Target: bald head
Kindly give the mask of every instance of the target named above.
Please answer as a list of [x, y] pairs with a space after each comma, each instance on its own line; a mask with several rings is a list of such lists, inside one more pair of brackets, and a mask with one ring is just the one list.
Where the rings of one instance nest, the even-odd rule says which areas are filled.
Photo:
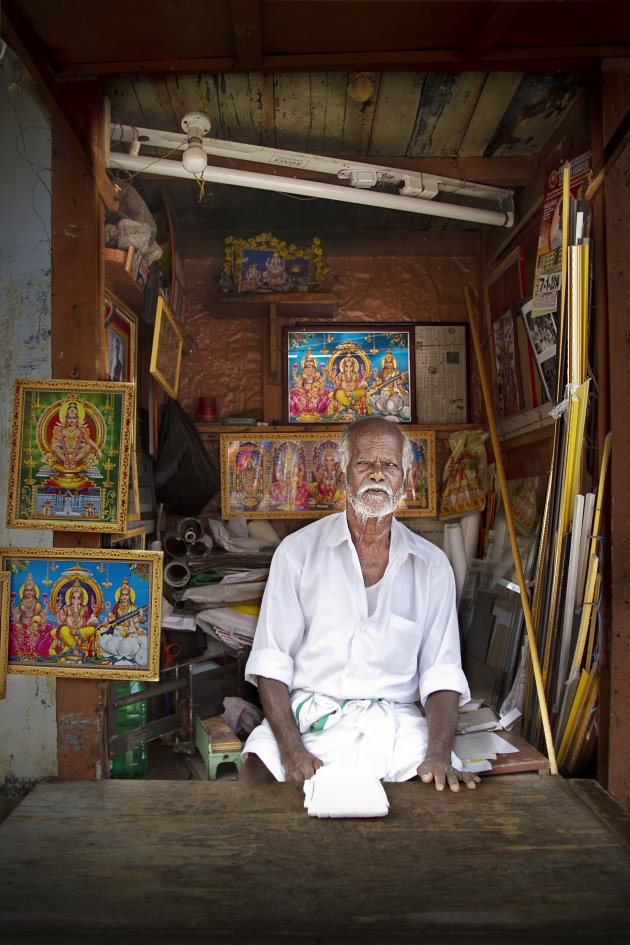
[[401, 463], [405, 478], [411, 467], [413, 459], [413, 453], [411, 443], [402, 431], [398, 424], [379, 417], [370, 416], [365, 418], [359, 418], [347, 428], [341, 436], [339, 444], [339, 461], [341, 470], [346, 476], [352, 451], [356, 444], [357, 437], [361, 434], [382, 435], [389, 437], [393, 437], [398, 441], [401, 452]]

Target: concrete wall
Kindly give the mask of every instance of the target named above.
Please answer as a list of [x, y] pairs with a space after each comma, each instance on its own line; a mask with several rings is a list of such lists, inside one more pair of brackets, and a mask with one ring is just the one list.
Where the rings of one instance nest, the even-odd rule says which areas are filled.
[[[0, 67], [0, 217], [0, 546], [52, 546], [52, 532], [40, 530], [9, 530], [5, 527], [6, 485], [11, 441], [13, 380], [18, 377], [49, 377], [51, 372], [50, 257], [50, 179], [51, 137], [47, 121], [22, 86], [21, 67], [4, 46]], [[56, 681], [52, 676], [18, 675], [10, 674], [8, 680], [6, 700], [0, 701], [0, 793], [21, 794], [33, 781], [57, 774]]]

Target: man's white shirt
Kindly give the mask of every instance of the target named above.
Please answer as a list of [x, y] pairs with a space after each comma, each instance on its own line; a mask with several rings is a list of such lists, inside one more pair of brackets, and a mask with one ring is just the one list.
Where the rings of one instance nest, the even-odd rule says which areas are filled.
[[337, 699], [386, 699], [396, 703], [425, 702], [430, 693], [445, 689], [460, 692], [460, 706], [471, 698], [461, 666], [460, 642], [455, 599], [455, 584], [452, 569], [443, 551], [392, 519], [389, 562], [380, 585], [375, 610], [370, 614], [358, 557], [344, 512], [327, 516], [285, 538], [274, 554], [252, 648], [244, 676], [255, 684], [259, 675], [283, 681], [290, 689], [324, 694]]

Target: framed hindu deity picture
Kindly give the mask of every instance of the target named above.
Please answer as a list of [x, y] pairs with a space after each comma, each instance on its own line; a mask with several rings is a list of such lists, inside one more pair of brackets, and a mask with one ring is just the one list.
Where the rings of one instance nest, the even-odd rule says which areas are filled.
[[119, 301], [116, 297], [108, 293], [105, 300], [105, 355], [104, 376], [106, 380], [115, 381], [134, 382], [136, 378], [137, 350], [137, 317]]
[[277, 239], [270, 233], [261, 233], [255, 237], [244, 239], [229, 236], [225, 242], [225, 261], [220, 282], [226, 291], [245, 292], [266, 292], [277, 293], [314, 291], [319, 286], [328, 272], [323, 263], [323, 252], [319, 238], [314, 238], [310, 246], [300, 247]]
[[[339, 465], [339, 443], [341, 432], [329, 430], [324, 432], [245, 434], [240, 435], [220, 434], [222, 517], [226, 519], [236, 515], [243, 515], [247, 518], [315, 518], [345, 509], [345, 488]], [[405, 431], [412, 444], [413, 458], [405, 493], [395, 514], [402, 517], [434, 516], [436, 512], [435, 435], [432, 431]]]
[[157, 306], [150, 363], [150, 373], [158, 382], [171, 398], [177, 399], [183, 343], [183, 335], [165, 299], [160, 295]]
[[7, 527], [48, 528], [57, 530], [123, 533], [127, 523], [130, 457], [133, 432], [134, 385], [129, 383], [18, 379], [15, 383], [12, 440], [7, 501]]
[[0, 699], [6, 698], [6, 682], [8, 661], [9, 624], [10, 612], [10, 574], [7, 572], [0, 572]]
[[0, 550], [0, 567], [10, 575], [10, 615], [8, 621], [8, 673], [119, 679], [158, 680], [162, 592], [162, 553], [139, 550], [4, 548]]
[[347, 423], [361, 415], [372, 415], [407, 424], [412, 422], [415, 412], [414, 374], [415, 368], [413, 326], [383, 325], [354, 323], [346, 325], [326, 324], [283, 329], [285, 415], [288, 423]]

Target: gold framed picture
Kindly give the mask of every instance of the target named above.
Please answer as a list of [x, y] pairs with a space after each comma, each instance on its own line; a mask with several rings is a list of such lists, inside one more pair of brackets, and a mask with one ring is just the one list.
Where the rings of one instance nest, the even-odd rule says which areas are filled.
[[183, 335], [165, 299], [160, 295], [157, 305], [150, 364], [150, 373], [158, 382], [171, 398], [177, 399], [183, 343]]
[[[345, 488], [340, 477], [339, 462], [339, 442], [341, 433], [329, 428], [317, 433], [220, 434], [222, 517], [226, 519], [236, 515], [243, 515], [247, 518], [316, 518], [345, 509]], [[396, 512], [397, 517], [433, 517], [436, 513], [435, 433], [431, 431], [404, 431], [412, 445], [413, 461], [408, 480], [407, 491]]]
[[9, 620], [8, 673], [120, 679], [158, 680], [161, 624], [162, 584], [162, 553], [138, 550], [2, 548], [0, 552], [0, 568], [9, 573], [11, 606]]
[[7, 500], [7, 527], [12, 528], [48, 528], [57, 530], [123, 533], [127, 525], [130, 456], [133, 437], [134, 384], [129, 383], [18, 379], [15, 383], [12, 439]]

